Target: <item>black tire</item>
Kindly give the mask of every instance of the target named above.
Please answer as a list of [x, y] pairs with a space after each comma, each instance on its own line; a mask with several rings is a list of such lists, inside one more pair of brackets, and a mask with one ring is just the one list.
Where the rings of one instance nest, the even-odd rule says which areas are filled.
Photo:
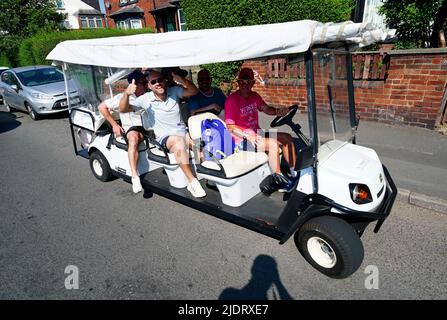
[[10, 113], [14, 111], [15, 111], [15, 109], [9, 105], [5, 99], [3, 97], [3, 104], [7, 111], [7, 112], [11, 112]]
[[295, 232], [295, 243], [299, 251], [310, 264], [316, 269], [327, 276], [332, 278], [341, 279], [346, 278], [355, 272], [360, 266], [363, 260], [364, 254], [363, 245], [358, 235], [355, 231], [348, 223], [341, 219], [330, 216], [323, 216], [311, 219], [304, 224], [299, 231]]
[[26, 102], [25, 101], [25, 106], [32, 120], [36, 121], [40, 120], [41, 117], [40, 116], [33, 108], [31, 105]]
[[113, 178], [113, 174], [109, 164], [107, 160], [100, 151], [96, 150], [91, 154], [89, 159], [90, 165], [90, 167], [92, 171], [94, 176], [99, 180], [105, 182], [109, 181]]

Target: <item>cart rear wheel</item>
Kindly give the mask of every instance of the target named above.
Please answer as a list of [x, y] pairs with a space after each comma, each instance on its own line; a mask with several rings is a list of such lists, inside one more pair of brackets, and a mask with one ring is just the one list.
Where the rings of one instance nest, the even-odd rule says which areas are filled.
[[90, 156], [90, 166], [93, 173], [96, 178], [101, 181], [105, 182], [111, 180], [113, 176], [112, 171], [109, 164], [107, 160], [104, 156], [100, 151], [94, 151]]
[[323, 216], [311, 219], [303, 225], [299, 231], [295, 233], [295, 243], [298, 249], [307, 261], [315, 268], [324, 274], [332, 278], [342, 279], [348, 277], [358, 269], [363, 261], [364, 251], [362, 243], [355, 231], [348, 223], [341, 219], [329, 216]]

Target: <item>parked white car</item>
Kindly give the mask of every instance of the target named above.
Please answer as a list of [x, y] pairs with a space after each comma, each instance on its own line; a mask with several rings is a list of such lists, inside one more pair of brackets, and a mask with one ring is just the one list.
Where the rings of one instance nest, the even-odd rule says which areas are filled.
[[[15, 109], [27, 112], [33, 120], [38, 120], [42, 115], [62, 112], [68, 110], [67, 100], [65, 90], [64, 76], [57, 68], [50, 66], [31, 66], [9, 69], [2, 72], [0, 76], [0, 99], [9, 111]], [[70, 95], [72, 103], [79, 102], [78, 94], [76, 90], [70, 90]], [[70, 83], [70, 87], [75, 87]]]

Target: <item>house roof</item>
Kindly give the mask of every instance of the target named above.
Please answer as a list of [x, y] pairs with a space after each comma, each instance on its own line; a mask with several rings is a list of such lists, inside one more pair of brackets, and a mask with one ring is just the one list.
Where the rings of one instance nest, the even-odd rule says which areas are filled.
[[109, 15], [110, 17], [117, 16], [123, 14], [144, 14], [144, 10], [139, 7], [135, 5], [131, 5], [133, 6], [127, 6], [121, 9], [110, 14]]
[[95, 9], [99, 11], [101, 10], [100, 8], [99, 1], [103, 1], [101, 0], [80, 0], [94, 8]]
[[78, 15], [101, 15], [103, 14], [99, 11], [94, 9], [79, 9], [78, 11]]
[[177, 6], [172, 4], [166, 4], [168, 5], [161, 6], [152, 10], [149, 11], [150, 13], [155, 14], [159, 12], [161, 12], [163, 11], [177, 9]]

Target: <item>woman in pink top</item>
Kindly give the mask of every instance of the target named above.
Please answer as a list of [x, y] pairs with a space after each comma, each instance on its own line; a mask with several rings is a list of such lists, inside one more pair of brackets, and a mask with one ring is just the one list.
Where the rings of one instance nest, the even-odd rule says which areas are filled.
[[295, 150], [292, 138], [288, 133], [278, 132], [276, 139], [262, 133], [259, 127], [258, 116], [258, 112], [261, 111], [269, 115], [278, 116], [283, 116], [287, 114], [288, 110], [287, 108], [276, 109], [267, 105], [259, 94], [253, 91], [252, 88], [255, 83], [253, 70], [249, 68], [242, 68], [239, 74], [238, 79], [239, 89], [228, 97], [225, 103], [225, 121], [229, 130], [235, 138], [236, 142], [240, 147], [244, 137], [254, 146], [256, 146], [258, 151], [263, 151], [267, 153], [269, 158], [269, 165], [274, 173], [273, 176], [274, 180], [278, 186], [279, 191], [290, 191], [294, 186], [294, 181], [282, 175], [280, 168], [280, 156], [279, 149], [283, 149], [283, 154], [290, 167], [290, 173], [292, 178], [296, 178], [296, 173], [293, 169], [295, 165]]

